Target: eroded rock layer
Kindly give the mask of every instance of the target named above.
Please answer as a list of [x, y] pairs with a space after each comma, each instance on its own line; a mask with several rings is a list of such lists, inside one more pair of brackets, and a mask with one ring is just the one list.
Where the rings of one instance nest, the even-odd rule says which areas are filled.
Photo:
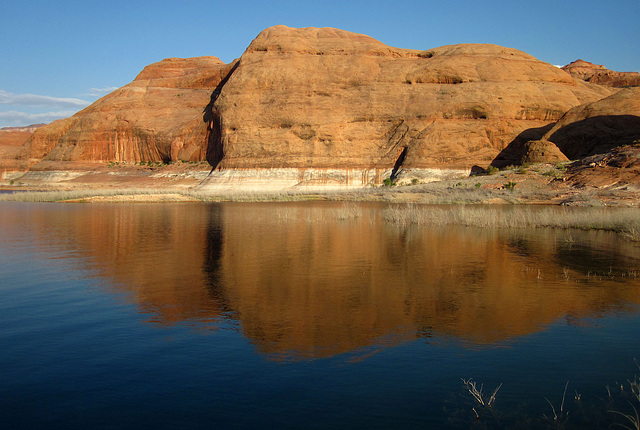
[[171, 58], [148, 66], [139, 74], [133, 82], [107, 95], [72, 117], [57, 121], [36, 131], [26, 146], [27, 156], [33, 163], [42, 159], [54, 161], [127, 161], [131, 162], [148, 161], [204, 160], [206, 153], [206, 125], [203, 120], [204, 108], [210, 100], [211, 93], [227, 74], [230, 67], [214, 56], [184, 59]]
[[24, 161], [17, 159], [23, 144], [30, 136], [32, 132], [37, 127], [31, 126], [29, 127], [7, 127], [0, 130], [0, 180], [10, 176], [13, 172], [27, 169]]

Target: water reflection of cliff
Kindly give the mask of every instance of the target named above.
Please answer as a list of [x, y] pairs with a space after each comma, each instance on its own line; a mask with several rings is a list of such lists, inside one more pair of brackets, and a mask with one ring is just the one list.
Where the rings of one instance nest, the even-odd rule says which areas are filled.
[[449, 336], [476, 344], [493, 343], [532, 333], [559, 319], [597, 315], [609, 309], [640, 302], [640, 280], [634, 270], [640, 257], [638, 247], [628, 246], [611, 235], [601, 235], [594, 243], [594, 234], [574, 232], [483, 232], [465, 229], [402, 228], [384, 223], [375, 209], [365, 210], [359, 219], [337, 220], [335, 206], [304, 204], [250, 204], [190, 205], [124, 205], [86, 206], [56, 221], [56, 233], [72, 238], [74, 246], [89, 253], [93, 268], [114, 281], [157, 323], [168, 324], [183, 321], [204, 326], [222, 316], [236, 318], [248, 338], [265, 354], [304, 357], [330, 356], [368, 346], [382, 346], [420, 337]]

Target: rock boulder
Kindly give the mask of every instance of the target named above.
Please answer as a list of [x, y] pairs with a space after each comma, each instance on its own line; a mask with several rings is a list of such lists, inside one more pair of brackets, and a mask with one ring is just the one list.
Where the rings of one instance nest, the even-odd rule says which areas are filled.
[[625, 88], [607, 97], [597, 101], [580, 105], [571, 109], [555, 124], [539, 129], [529, 130], [518, 137], [493, 160], [492, 165], [500, 168], [510, 165], [519, 165], [528, 162], [551, 162], [573, 160], [605, 154], [617, 148], [640, 143], [640, 87]]

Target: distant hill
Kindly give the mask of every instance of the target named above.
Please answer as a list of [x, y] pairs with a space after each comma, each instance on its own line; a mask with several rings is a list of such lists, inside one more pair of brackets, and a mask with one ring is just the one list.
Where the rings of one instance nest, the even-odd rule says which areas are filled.
[[33, 132], [37, 129], [48, 124], [43, 123], [39, 123], [41, 124], [34, 124], [26, 126], [18, 127], [4, 127], [0, 128], [0, 131], [25, 132], [29, 132], [31, 133]]
[[598, 65], [579, 59], [561, 68], [573, 76], [574, 78], [583, 80], [587, 82], [614, 87], [629, 87], [640, 86], [640, 73], [634, 72], [619, 72], [610, 70], [602, 65]]

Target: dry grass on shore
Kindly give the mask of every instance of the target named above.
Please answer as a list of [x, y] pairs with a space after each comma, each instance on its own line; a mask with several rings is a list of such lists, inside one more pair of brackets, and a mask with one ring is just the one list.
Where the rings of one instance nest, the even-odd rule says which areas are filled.
[[485, 228], [551, 228], [611, 231], [619, 233], [632, 241], [640, 241], [640, 210], [636, 208], [564, 208], [555, 206], [543, 207], [516, 206], [516, 210], [507, 210], [497, 207], [475, 206], [464, 205], [443, 207], [407, 204], [409, 205], [394, 205], [384, 210], [383, 217], [388, 222], [404, 225], [413, 224], [439, 226], [454, 225]]
[[[518, 202], [518, 192], [486, 189], [457, 184], [438, 183], [423, 186], [370, 188], [332, 192], [293, 190], [265, 192], [238, 191], [219, 193], [187, 188], [154, 189], [150, 188], [54, 190], [46, 191], [24, 191], [0, 194], [0, 201], [45, 202], [256, 202], [324, 200], [349, 202], [366, 201], [377, 201], [391, 203], [382, 216], [386, 222], [404, 225], [414, 224], [439, 226], [454, 225], [488, 228], [569, 228], [611, 231], [619, 233], [631, 240], [640, 241], [640, 209], [632, 207], [621, 208], [595, 207], [578, 209], [553, 206], [508, 205]], [[352, 205], [336, 212], [338, 218], [347, 219], [358, 217], [358, 208]], [[505, 204], [518, 210], [504, 210], [491, 205], [478, 205], [487, 202]]]
[[216, 194], [189, 189], [180, 189], [128, 188], [126, 189], [93, 189], [34, 191], [20, 191], [12, 193], [0, 194], [0, 201], [29, 202], [146, 202], [183, 202], [187, 201], [196, 202], [211, 202], [234, 201], [244, 202], [306, 200], [314, 199], [312, 195], [286, 191], [278, 192], [233, 192]]

